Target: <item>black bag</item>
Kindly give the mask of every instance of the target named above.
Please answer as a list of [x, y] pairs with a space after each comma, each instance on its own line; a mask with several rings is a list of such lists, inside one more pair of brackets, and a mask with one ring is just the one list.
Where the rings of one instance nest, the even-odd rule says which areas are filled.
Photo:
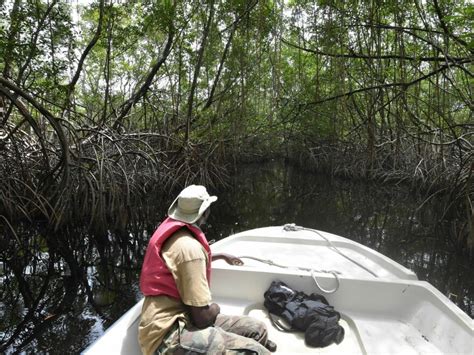
[[283, 329], [289, 331], [295, 329], [305, 332], [305, 341], [306, 345], [314, 347], [325, 347], [333, 343], [339, 344], [344, 339], [344, 328], [339, 325], [340, 314], [328, 303], [324, 296], [314, 293], [308, 296], [303, 292], [294, 290], [281, 281], [273, 281], [269, 288], [264, 294], [264, 305], [270, 313], [278, 316], [284, 319], [287, 323], [291, 325], [292, 329]]

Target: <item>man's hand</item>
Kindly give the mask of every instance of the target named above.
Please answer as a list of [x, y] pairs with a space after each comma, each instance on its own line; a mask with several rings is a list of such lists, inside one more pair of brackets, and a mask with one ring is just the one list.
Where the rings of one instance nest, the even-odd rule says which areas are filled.
[[220, 253], [212, 255], [212, 261], [219, 260], [221, 260], [220, 259], [225, 261], [230, 265], [240, 266], [244, 265], [244, 262], [239, 258], [229, 254], [223, 253]]
[[213, 304], [207, 306], [201, 307], [197, 307], [189, 306], [190, 310], [191, 316], [192, 321], [197, 328], [202, 329], [213, 325], [215, 322], [217, 316], [220, 312], [220, 306], [215, 303], [211, 303]]

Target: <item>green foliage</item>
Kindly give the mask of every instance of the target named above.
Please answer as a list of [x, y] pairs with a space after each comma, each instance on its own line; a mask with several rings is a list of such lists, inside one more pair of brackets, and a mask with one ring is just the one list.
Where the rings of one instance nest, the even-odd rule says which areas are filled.
[[[400, 169], [404, 163], [413, 171], [420, 161], [449, 161], [450, 169], [463, 164], [472, 120], [473, 4], [464, 0], [416, 2], [411, 1], [321, 0], [264, 1], [222, 0], [196, 1], [147, 0], [130, 2], [91, 2], [85, 5], [59, 2], [50, 8], [52, 2], [3, 2], [0, 8], [0, 52], [2, 73], [39, 101], [51, 113], [67, 120], [69, 129], [74, 126], [74, 137], [82, 137], [90, 127], [107, 127], [116, 132], [150, 132], [169, 137], [165, 152], [181, 152], [194, 144], [219, 147], [219, 157], [286, 152], [304, 153], [326, 143], [356, 145], [367, 163], [365, 170], [374, 172], [377, 162], [392, 160], [389, 169]], [[45, 124], [37, 133], [47, 135], [53, 128]], [[23, 114], [14, 111], [9, 119], [20, 122]], [[42, 113], [30, 106], [32, 116], [42, 118]], [[78, 82], [73, 88], [70, 83], [78, 68]], [[164, 149], [161, 143], [152, 147], [158, 151]], [[429, 146], [415, 152], [413, 147]], [[83, 67], [79, 68], [79, 60], [83, 56]], [[410, 155], [410, 165], [404, 160]]]

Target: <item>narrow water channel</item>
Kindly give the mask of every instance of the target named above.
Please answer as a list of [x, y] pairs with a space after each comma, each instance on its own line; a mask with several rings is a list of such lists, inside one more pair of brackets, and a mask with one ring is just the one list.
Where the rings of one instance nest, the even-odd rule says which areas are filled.
[[331, 179], [326, 176], [304, 172], [297, 168], [278, 163], [271, 164], [247, 166], [236, 175], [231, 189], [220, 196], [219, 207], [214, 209], [208, 234], [210, 238], [219, 239], [235, 232], [263, 226], [291, 223], [344, 236], [376, 250], [414, 271], [420, 280], [426, 280], [448, 297], [469, 315], [474, 318], [474, 266], [471, 260], [456, 253], [454, 243], [457, 220], [442, 218], [442, 209], [437, 200], [424, 203], [426, 196], [414, 196], [409, 187], [357, 182], [338, 179]]
[[[419, 278], [430, 282], [468, 314], [474, 318], [474, 284], [472, 263], [466, 258], [455, 253], [450, 234], [456, 221], [452, 220], [440, 220], [438, 207], [435, 201], [422, 205], [423, 197], [412, 196], [406, 186], [385, 186], [335, 179], [311, 173], [277, 162], [263, 164], [245, 165], [233, 176], [229, 187], [221, 191], [209, 190], [220, 198], [213, 206], [207, 230], [208, 239], [221, 239], [233, 233], [253, 228], [290, 223], [321, 230], [347, 237], [374, 249], [415, 271]], [[154, 227], [160, 220], [174, 196], [169, 196], [166, 203], [156, 206], [156, 220], [147, 220], [132, 226], [126, 238], [127, 251], [119, 248], [123, 243], [112, 243], [117, 248], [105, 252], [108, 260], [101, 260], [87, 268], [87, 276], [92, 295], [81, 289], [63, 315], [49, 315], [45, 309], [39, 311], [44, 318], [55, 316], [39, 336], [26, 334], [32, 329], [16, 329], [14, 323], [20, 324], [26, 310], [0, 299], [0, 316], [6, 321], [0, 328], [0, 342], [13, 334], [19, 338], [5, 352], [12, 353], [19, 350], [28, 353], [78, 353], [94, 340], [141, 297], [138, 287], [138, 277], [145, 246]], [[63, 282], [66, 290], [69, 274], [63, 271], [57, 275], [57, 282]], [[110, 241], [119, 240], [119, 236], [109, 233]], [[84, 235], [84, 249], [87, 249], [87, 235]], [[61, 297], [46, 293], [47, 298]], [[94, 306], [88, 301], [88, 297], [94, 299]]]

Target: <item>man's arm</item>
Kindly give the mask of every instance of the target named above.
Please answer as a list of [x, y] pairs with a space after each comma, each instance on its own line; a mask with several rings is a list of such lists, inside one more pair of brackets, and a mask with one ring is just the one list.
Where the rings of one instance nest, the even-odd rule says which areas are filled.
[[206, 275], [207, 261], [207, 253], [202, 245], [186, 230], [181, 230], [167, 240], [163, 246], [162, 252], [162, 256], [175, 281], [180, 297], [181, 302], [186, 306], [189, 315], [193, 324], [199, 328], [204, 328], [213, 324], [220, 310], [218, 304], [213, 304], [208, 282]]
[[239, 258], [229, 254], [223, 253], [217, 253], [212, 255], [212, 261], [219, 260], [224, 260], [230, 265], [242, 266], [244, 264], [242, 260]]
[[192, 321], [196, 327], [202, 329], [213, 325], [215, 322], [217, 316], [220, 312], [220, 308], [215, 302], [207, 306], [199, 307], [189, 306], [190, 310], [191, 318]]

